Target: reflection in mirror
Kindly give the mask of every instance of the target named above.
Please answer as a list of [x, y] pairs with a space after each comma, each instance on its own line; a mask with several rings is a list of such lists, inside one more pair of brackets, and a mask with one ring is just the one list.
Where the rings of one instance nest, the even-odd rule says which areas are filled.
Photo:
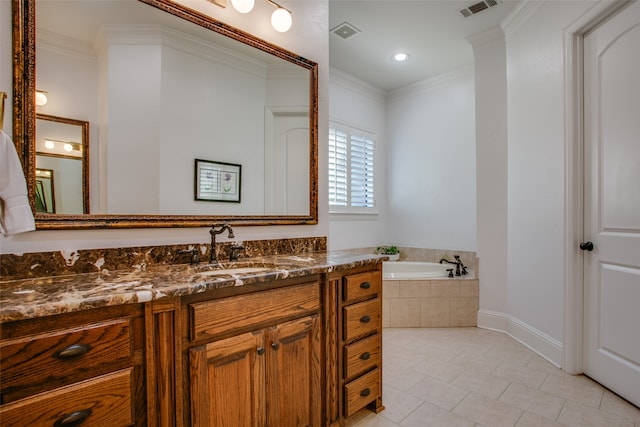
[[89, 214], [89, 138], [88, 134], [89, 123], [85, 121], [41, 114], [36, 114], [36, 187], [35, 192], [36, 212], [43, 213], [66, 214]]
[[56, 213], [54, 187], [54, 171], [51, 169], [46, 169], [36, 168], [36, 187], [35, 194], [36, 212], [43, 213]]
[[[36, 168], [54, 170], [55, 215], [36, 216], [38, 228], [90, 228], [91, 220], [99, 227], [166, 226], [203, 226], [222, 219], [251, 225], [317, 223], [317, 64], [167, 0], [115, 1], [14, 0], [14, 8], [27, 7], [27, 23], [35, 24], [34, 56], [25, 58], [26, 65], [37, 57], [37, 83], [30, 74], [22, 85], [24, 107], [16, 114], [24, 126], [25, 151], [31, 180]], [[85, 144], [82, 174], [82, 207], [63, 198], [79, 192], [64, 182], [60, 171], [71, 172], [74, 156], [58, 157], [40, 146], [45, 137], [38, 119], [35, 139], [29, 133], [29, 110], [52, 116], [81, 116], [91, 123], [92, 154], [89, 160]], [[242, 165], [242, 203], [224, 203], [193, 200], [195, 158]], [[36, 88], [47, 92], [48, 102], [40, 107], [32, 104]], [[52, 141], [72, 141], [71, 137], [48, 138]], [[35, 180], [28, 182], [34, 200]], [[90, 213], [82, 218], [59, 217]], [[31, 31], [23, 35], [29, 45]], [[61, 227], [68, 218], [74, 222]], [[87, 194], [91, 186], [91, 204]]]

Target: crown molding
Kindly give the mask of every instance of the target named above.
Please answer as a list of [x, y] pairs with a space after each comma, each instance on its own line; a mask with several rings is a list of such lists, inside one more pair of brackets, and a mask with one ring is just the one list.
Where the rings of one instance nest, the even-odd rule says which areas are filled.
[[421, 93], [426, 92], [459, 80], [470, 77], [473, 78], [474, 72], [474, 68], [472, 64], [467, 66], [461, 67], [446, 73], [441, 74], [422, 81], [387, 92], [387, 102], [389, 103], [398, 101], [404, 98], [412, 96]]

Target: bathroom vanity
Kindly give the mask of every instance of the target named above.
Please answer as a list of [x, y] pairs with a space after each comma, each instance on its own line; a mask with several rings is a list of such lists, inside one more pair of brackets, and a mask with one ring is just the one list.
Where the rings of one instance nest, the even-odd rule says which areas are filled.
[[0, 368], [2, 372], [0, 418], [2, 426], [77, 425], [86, 418], [86, 425], [189, 426], [239, 425], [256, 426], [338, 426], [362, 407], [382, 411], [381, 259], [375, 256], [313, 253], [300, 256], [273, 256], [231, 264], [159, 266], [142, 271], [119, 271], [7, 281], [0, 283]]

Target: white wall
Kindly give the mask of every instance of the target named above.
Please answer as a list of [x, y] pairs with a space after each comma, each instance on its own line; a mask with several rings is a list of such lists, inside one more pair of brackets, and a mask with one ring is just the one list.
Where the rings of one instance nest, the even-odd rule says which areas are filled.
[[[478, 322], [483, 326], [504, 329], [501, 314], [494, 320], [490, 313], [507, 313], [507, 140], [507, 96], [506, 73], [506, 49], [503, 31], [498, 26], [468, 38], [473, 47], [475, 66], [475, 84], [477, 168], [476, 180], [477, 196], [477, 252], [480, 276], [480, 314]], [[486, 320], [483, 316], [496, 321], [492, 323]]]
[[386, 156], [387, 150], [385, 92], [357, 79], [339, 70], [331, 68], [330, 80], [330, 119], [349, 126], [370, 132], [375, 135], [376, 148], [374, 170], [375, 194], [377, 214], [369, 215], [345, 214], [332, 214], [330, 218], [329, 249], [334, 250], [378, 246], [385, 243], [387, 226], [386, 190], [387, 172]]
[[[231, 7], [224, 9], [210, 2], [180, 0], [185, 4], [200, 11], [314, 61], [319, 64], [319, 163], [319, 225], [256, 227], [244, 227], [236, 230], [237, 240], [244, 240], [317, 236], [327, 236], [329, 226], [327, 201], [327, 152], [325, 143], [327, 139], [329, 86], [328, 53], [328, 0], [318, 0], [311, 2], [292, 2], [289, 6], [293, 14], [293, 26], [289, 32], [281, 34], [272, 29], [270, 21], [273, 6], [266, 2], [257, 2], [254, 11], [247, 15], [238, 14]], [[209, 236], [206, 228], [184, 228], [178, 229], [77, 230], [71, 231], [37, 231], [0, 239], [0, 253], [16, 253], [74, 249], [102, 248], [141, 245], [153, 245], [201, 242], [208, 242]], [[12, 55], [10, 38], [11, 20], [11, 2], [2, 0], [0, 6], [2, 41], [0, 55], [0, 71], [2, 90], [11, 92]], [[11, 135], [11, 111], [5, 113], [5, 130]]]
[[391, 92], [388, 99], [387, 198], [389, 213], [385, 237], [388, 243], [403, 246], [471, 251], [476, 250], [475, 122], [473, 69], [468, 67]]
[[508, 134], [509, 141], [508, 154], [508, 308], [510, 316], [522, 322], [552, 345], [547, 355], [560, 365], [564, 317], [563, 300], [565, 263], [564, 252], [565, 220], [565, 131], [564, 94], [563, 31], [597, 2], [593, 1], [541, 2], [529, 10], [525, 9], [526, 19], [520, 19], [514, 28], [507, 28]]

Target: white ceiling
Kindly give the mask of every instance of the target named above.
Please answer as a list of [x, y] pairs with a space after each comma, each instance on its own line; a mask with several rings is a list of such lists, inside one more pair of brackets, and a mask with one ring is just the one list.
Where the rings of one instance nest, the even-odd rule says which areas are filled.
[[[473, 54], [471, 46], [466, 38], [500, 24], [519, 2], [518, 0], [503, 0], [496, 6], [464, 19], [458, 10], [471, 5], [480, 0], [329, 0], [329, 27], [331, 31], [345, 21], [358, 29], [359, 33], [345, 40], [333, 33], [329, 34], [329, 47], [330, 65], [383, 90], [390, 90], [405, 86], [473, 63]], [[391, 62], [392, 55], [400, 50], [410, 54], [409, 60], [403, 63]]]

